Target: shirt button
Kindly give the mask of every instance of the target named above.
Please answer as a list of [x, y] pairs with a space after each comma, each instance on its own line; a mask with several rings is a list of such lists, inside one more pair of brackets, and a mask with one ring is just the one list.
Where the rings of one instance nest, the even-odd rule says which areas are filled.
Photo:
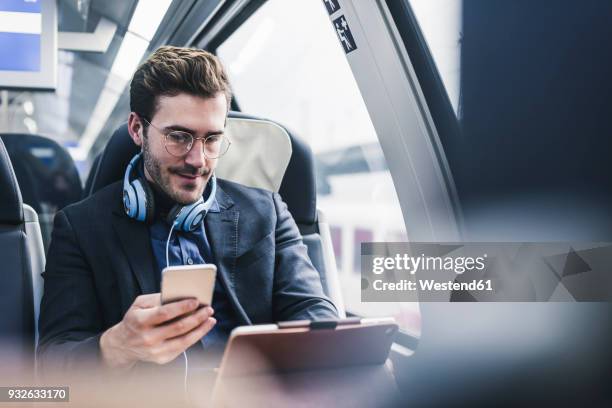
[[187, 261], [188, 264], [191, 265], [193, 264], [193, 260], [190, 258], [188, 258]]

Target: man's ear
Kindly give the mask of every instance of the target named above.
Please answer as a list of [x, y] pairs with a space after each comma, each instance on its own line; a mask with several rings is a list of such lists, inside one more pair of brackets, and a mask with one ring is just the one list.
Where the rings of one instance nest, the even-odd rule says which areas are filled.
[[144, 137], [144, 129], [142, 121], [139, 117], [134, 111], [129, 114], [127, 126], [130, 136], [136, 145], [142, 146], [143, 142], [142, 138]]

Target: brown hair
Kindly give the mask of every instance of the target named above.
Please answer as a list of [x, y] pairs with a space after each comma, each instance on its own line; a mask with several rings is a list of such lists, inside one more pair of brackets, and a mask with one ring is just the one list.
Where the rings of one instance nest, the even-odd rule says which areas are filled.
[[169, 46], [162, 46], [155, 51], [135, 72], [130, 85], [130, 108], [140, 116], [150, 121], [155, 113], [158, 96], [173, 96], [183, 92], [196, 96], [207, 98], [216, 96], [219, 92], [224, 93], [229, 108], [231, 101], [231, 90], [227, 75], [220, 61], [215, 55], [200, 49]]

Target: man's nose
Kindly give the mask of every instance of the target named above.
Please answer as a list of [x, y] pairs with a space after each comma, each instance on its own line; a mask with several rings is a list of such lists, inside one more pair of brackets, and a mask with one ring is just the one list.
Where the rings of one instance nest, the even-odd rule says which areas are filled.
[[198, 169], [204, 167], [206, 158], [203, 151], [203, 141], [198, 139], [194, 141], [192, 147], [185, 158], [185, 162], [190, 165]]

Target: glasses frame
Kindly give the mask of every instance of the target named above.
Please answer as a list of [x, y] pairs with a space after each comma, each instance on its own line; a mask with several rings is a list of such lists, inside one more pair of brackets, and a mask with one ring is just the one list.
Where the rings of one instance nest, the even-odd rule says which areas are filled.
[[[223, 153], [215, 157], [210, 157], [203, 148], [203, 153], [205, 157], [210, 160], [217, 159], [221, 157], [226, 154], [230, 147], [232, 143], [230, 139], [226, 135], [222, 134], [211, 135], [204, 137], [194, 137], [191, 133], [183, 131], [178, 130], [174, 130], [166, 133], [161, 129], [154, 125], [144, 117], [140, 117], [140, 119], [150, 126], [157, 130], [158, 132], [164, 136], [164, 145], [165, 149], [168, 153], [174, 157], [181, 158], [187, 156], [192, 149], [194, 145], [197, 140], [202, 140], [204, 146], [209, 138], [216, 137], [221, 137], [226, 139], [228, 144], [227, 147]], [[172, 133], [180, 133], [185, 134], [191, 137], [191, 142], [186, 152], [180, 155], [173, 154], [168, 148], [168, 136]]]

